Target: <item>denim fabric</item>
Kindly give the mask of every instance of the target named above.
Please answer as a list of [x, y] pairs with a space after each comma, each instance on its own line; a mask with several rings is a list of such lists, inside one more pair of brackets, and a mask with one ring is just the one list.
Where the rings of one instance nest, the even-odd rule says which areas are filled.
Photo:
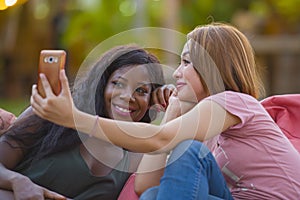
[[217, 200], [222, 199], [231, 200], [233, 199], [222, 174], [213, 156], [205, 145], [199, 141], [187, 140], [182, 142], [175, 148], [171, 154], [164, 174], [161, 179], [160, 186], [150, 188], [144, 192], [140, 199], [141, 200], [150, 200], [154, 199], [163, 200], [194, 200], [198, 199], [205, 200]]

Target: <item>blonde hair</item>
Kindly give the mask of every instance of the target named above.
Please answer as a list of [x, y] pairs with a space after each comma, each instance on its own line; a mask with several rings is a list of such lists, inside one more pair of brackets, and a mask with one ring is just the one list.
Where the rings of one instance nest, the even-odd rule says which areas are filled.
[[256, 66], [254, 56], [254, 52], [246, 36], [233, 26], [221, 23], [212, 23], [212, 24], [196, 27], [193, 31], [188, 34], [190, 56], [194, 67], [197, 71], [202, 79], [203, 83], [210, 95], [226, 90], [234, 91], [248, 94], [258, 99], [263, 93], [263, 87]]

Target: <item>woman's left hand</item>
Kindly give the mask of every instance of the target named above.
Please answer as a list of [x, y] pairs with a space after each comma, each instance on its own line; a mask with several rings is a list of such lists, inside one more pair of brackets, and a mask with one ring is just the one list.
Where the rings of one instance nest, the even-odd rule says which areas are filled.
[[35, 114], [54, 123], [67, 127], [74, 127], [74, 121], [73, 114], [76, 109], [74, 105], [73, 101], [69, 87], [68, 80], [64, 70], [61, 70], [59, 75], [61, 83], [61, 90], [60, 94], [56, 96], [53, 92], [49, 83], [45, 75], [44, 74], [40, 74], [41, 81], [47, 97], [44, 98], [39, 94], [37, 89], [37, 85], [33, 85], [31, 99], [30, 98], [31, 105]]
[[163, 86], [158, 88], [153, 91], [151, 97], [152, 95], [151, 104], [153, 105], [160, 111], [165, 111], [169, 104], [169, 100], [171, 96], [175, 89], [175, 86], [171, 84], [166, 84], [168, 85], [163, 85]]
[[16, 119], [15, 115], [7, 111], [0, 108], [0, 135], [8, 129], [8, 128]]

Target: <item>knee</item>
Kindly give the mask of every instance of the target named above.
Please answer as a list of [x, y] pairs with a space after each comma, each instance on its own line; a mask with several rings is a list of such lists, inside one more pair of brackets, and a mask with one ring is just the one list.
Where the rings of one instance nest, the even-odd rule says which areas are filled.
[[209, 151], [209, 150], [205, 144], [199, 141], [195, 140], [186, 140], [178, 144], [174, 150], [174, 151], [178, 150], [182, 152], [184, 151], [185, 152], [189, 153], [196, 154], [200, 153], [204, 155], [206, 152], [206, 155]]

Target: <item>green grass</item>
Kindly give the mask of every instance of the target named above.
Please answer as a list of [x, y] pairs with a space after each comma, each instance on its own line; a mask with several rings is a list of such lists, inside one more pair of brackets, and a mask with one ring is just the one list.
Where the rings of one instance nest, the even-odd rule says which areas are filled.
[[1, 108], [10, 112], [16, 115], [17, 116], [23, 111], [30, 105], [29, 98], [27, 99], [0, 99], [0, 108]]

